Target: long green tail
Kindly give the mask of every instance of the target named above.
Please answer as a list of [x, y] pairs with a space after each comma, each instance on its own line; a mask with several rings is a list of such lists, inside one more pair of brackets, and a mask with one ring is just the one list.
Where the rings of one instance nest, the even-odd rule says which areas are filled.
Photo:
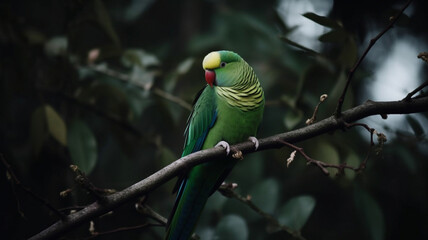
[[231, 170], [234, 160], [228, 162], [230, 163], [225, 163], [221, 161], [212, 163], [207, 163], [196, 166], [190, 172], [187, 179], [182, 184], [179, 189], [172, 217], [169, 222], [167, 233], [165, 239], [172, 240], [186, 240], [190, 238], [192, 234], [208, 198], [218, 187]]

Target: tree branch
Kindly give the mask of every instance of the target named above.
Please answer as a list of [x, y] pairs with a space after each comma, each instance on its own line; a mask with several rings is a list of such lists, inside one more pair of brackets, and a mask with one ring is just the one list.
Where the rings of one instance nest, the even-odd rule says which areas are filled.
[[346, 94], [347, 90], [349, 86], [353, 76], [357, 69], [360, 65], [370, 50], [375, 44], [385, 33], [391, 29], [399, 18], [403, 13], [405, 9], [409, 6], [412, 1], [413, 0], [408, 0], [403, 6], [398, 13], [390, 18], [390, 23], [386, 26], [384, 30], [380, 32], [380, 33], [370, 40], [369, 44], [365, 50], [362, 55], [357, 61], [351, 70], [350, 70], [348, 75], [346, 84], [340, 97], [336, 108], [336, 113], [335, 113], [338, 118], [341, 114], [342, 108]]
[[[193, 166], [204, 162], [211, 161], [225, 157], [225, 152], [223, 148], [214, 148], [196, 152], [181, 158], [163, 168], [137, 183], [123, 190], [105, 197], [104, 203], [95, 202], [75, 213], [68, 215], [66, 220], [57, 222], [29, 239], [49, 239], [56, 238], [61, 236], [75, 227], [114, 209], [119, 206], [151, 191], [163, 184], [184, 170]], [[345, 127], [345, 123], [351, 123], [371, 115], [398, 114], [404, 114], [422, 112], [428, 111], [428, 97], [424, 97], [405, 101], [376, 102], [368, 101], [358, 106], [343, 112], [339, 118], [332, 116], [323, 120], [293, 131], [279, 134], [265, 138], [259, 139], [259, 146], [258, 151], [283, 147], [285, 145], [281, 141], [292, 143], [298, 142]], [[245, 154], [254, 152], [254, 144], [249, 141], [232, 146]]]

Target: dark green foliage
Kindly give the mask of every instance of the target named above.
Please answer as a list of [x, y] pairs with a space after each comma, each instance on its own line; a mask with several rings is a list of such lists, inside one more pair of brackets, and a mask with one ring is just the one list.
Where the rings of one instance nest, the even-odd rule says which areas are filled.
[[[236, 51], [254, 68], [265, 91], [266, 108], [259, 138], [304, 126], [306, 119], [310, 118], [321, 94], [328, 93], [328, 99], [319, 107], [318, 120], [332, 115], [350, 69], [368, 44], [368, 38], [373, 37], [389, 22], [388, 17], [396, 12], [402, 1], [334, 1], [332, 13], [328, 16], [307, 12], [301, 18], [325, 27], [325, 31], [317, 36], [321, 47], [315, 48], [305, 45], [303, 39], [290, 40], [290, 34], [300, 29], [281, 20], [276, 11], [277, 3], [273, 1], [115, 1], [111, 0], [21, 1], [4, 0], [0, 4], [0, 150], [22, 183], [58, 209], [92, 203], [95, 199], [75, 183], [69, 165], [76, 163], [96, 187], [122, 189], [154, 173], [180, 156], [184, 140], [183, 134], [190, 106], [196, 94], [205, 84], [201, 63], [204, 56], [212, 50], [226, 49]], [[226, 181], [238, 183], [237, 192], [245, 197], [249, 193], [256, 205], [308, 239], [428, 239], [428, 212], [427, 113], [406, 116], [402, 124], [395, 124], [390, 117], [377, 125], [369, 125], [384, 133], [389, 141], [372, 149], [366, 170], [359, 174], [346, 169], [344, 177], [332, 169], [328, 178], [315, 166], [308, 166], [299, 154], [287, 169], [286, 160], [292, 150], [287, 148], [256, 153], [239, 162]], [[290, 234], [273, 229], [262, 217], [240, 202], [215, 193], [209, 200], [196, 231], [204, 240], [217, 236], [221, 239], [294, 239]], [[411, 10], [374, 47], [356, 73], [345, 100], [344, 110], [367, 100], [367, 91], [373, 83], [373, 77], [382, 61], [380, 52], [388, 52], [395, 40], [411, 35], [418, 42], [426, 42], [427, 1], [413, 1]], [[0, 188], [2, 195], [0, 229], [6, 239], [26, 239], [59, 220], [41, 204], [7, 180], [4, 166], [0, 165]], [[298, 143], [310, 157], [329, 163], [357, 166], [366, 158], [370, 140], [366, 130], [353, 128]], [[95, 221], [95, 231], [100, 232], [154, 221], [134, 211], [134, 203], [130, 202]], [[168, 217], [175, 198], [171, 193], [175, 181], [171, 181], [149, 195], [146, 203], [163, 216]], [[165, 228], [152, 227], [101, 236], [96, 239], [162, 239]], [[90, 236], [86, 223], [66, 235], [66, 239], [80, 239]], [[384, 99], [385, 89], [375, 89], [378, 99]], [[419, 74], [426, 81], [426, 62]], [[59, 192], [73, 188], [68, 196], [60, 197]], [[408, 92], [403, 90], [403, 99]]]

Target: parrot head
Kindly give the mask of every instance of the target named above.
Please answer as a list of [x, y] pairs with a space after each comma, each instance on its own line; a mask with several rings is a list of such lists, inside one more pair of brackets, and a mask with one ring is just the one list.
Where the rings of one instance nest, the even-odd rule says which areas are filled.
[[216, 86], [227, 87], [235, 85], [239, 82], [238, 77], [243, 69], [243, 65], [248, 65], [239, 55], [233, 52], [229, 51], [221, 50], [223, 51], [215, 51], [208, 54], [204, 59], [202, 65], [205, 72], [205, 77], [206, 81], [211, 87]]

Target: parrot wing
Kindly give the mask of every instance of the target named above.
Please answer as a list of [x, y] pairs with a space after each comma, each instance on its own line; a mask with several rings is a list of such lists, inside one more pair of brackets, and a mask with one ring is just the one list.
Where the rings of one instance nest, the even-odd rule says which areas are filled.
[[[188, 119], [187, 126], [185, 132], [185, 142], [182, 157], [194, 152], [201, 150], [209, 130], [213, 127], [215, 122], [217, 118], [217, 110], [216, 105], [215, 94], [214, 89], [208, 86], [200, 90], [195, 99], [193, 109]], [[177, 192], [178, 191], [175, 202], [174, 207], [169, 218], [170, 221], [176, 210], [178, 202], [181, 197], [184, 187], [186, 184], [188, 172], [186, 172], [179, 177], [175, 186], [173, 192]]]

